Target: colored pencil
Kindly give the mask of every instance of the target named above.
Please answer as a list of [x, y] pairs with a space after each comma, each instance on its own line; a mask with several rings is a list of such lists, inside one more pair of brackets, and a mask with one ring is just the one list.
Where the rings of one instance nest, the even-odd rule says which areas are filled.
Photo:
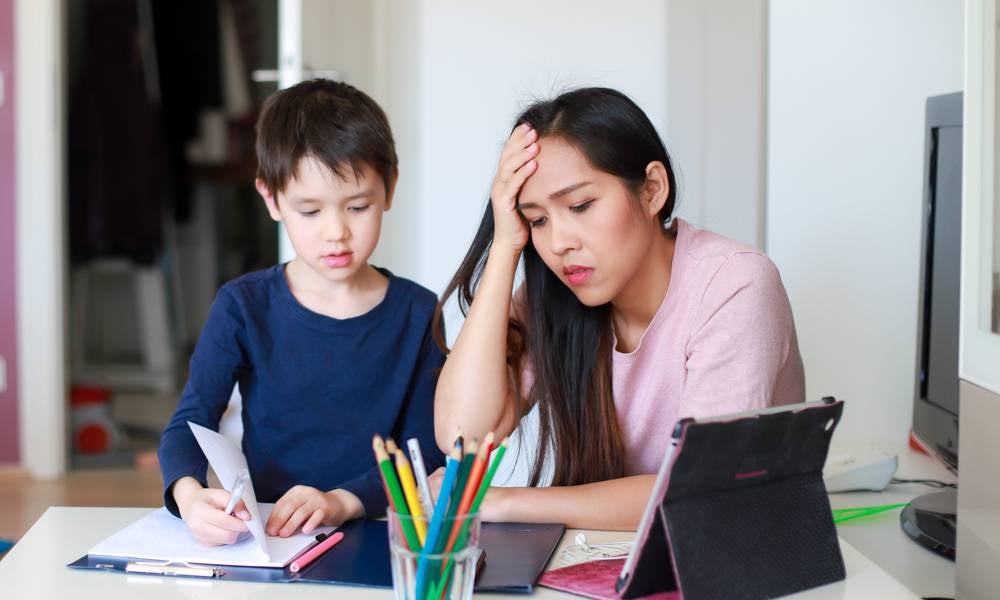
[[[478, 455], [474, 457], [470, 472], [460, 498], [456, 512], [457, 516], [469, 514], [469, 509], [478, 491], [488, 463], [489, 453], [493, 440], [493, 433], [489, 432], [486, 437]], [[451, 551], [460, 533], [466, 527], [456, 525], [452, 530], [444, 547], [445, 554]]]
[[418, 551], [421, 546], [417, 535], [414, 529], [412, 519], [408, 518], [410, 514], [395, 471], [390, 460], [383, 441], [377, 434], [373, 440], [373, 447], [378, 465], [386, 486], [389, 491], [389, 500], [395, 511], [400, 517], [400, 525], [411, 551]]
[[427, 533], [427, 537], [420, 556], [418, 565], [416, 586], [417, 590], [416, 598], [424, 598], [428, 564], [428, 555], [433, 554], [441, 533], [443, 523], [453, 491], [462, 459], [462, 441], [460, 436], [447, 460], [442, 484]]
[[[504, 438], [497, 450], [489, 469], [483, 477], [478, 490], [468, 510], [469, 514], [478, 513], [481, 504], [490, 486], [507, 449], [508, 439]], [[440, 582], [439, 590], [435, 590], [433, 597], [443, 596], [447, 590], [447, 583], [453, 567], [453, 560], [449, 559], [444, 569]], [[464, 548], [471, 523], [465, 522], [456, 543], [457, 548]]]
[[396, 466], [405, 499], [413, 519], [413, 523], [422, 549], [426, 536], [426, 522], [419, 498], [412, 470], [410, 464], [402, 450], [397, 448], [395, 451], [395, 458]]
[[418, 438], [411, 438], [406, 442], [409, 449], [412, 467], [416, 480], [424, 514], [430, 517], [433, 510], [434, 502], [433, 496], [430, 487], [427, 473], [419, 443]]

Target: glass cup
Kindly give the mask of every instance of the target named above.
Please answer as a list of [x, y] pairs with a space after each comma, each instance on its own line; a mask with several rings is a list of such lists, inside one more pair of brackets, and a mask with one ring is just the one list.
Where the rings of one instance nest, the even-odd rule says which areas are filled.
[[[388, 530], [394, 593], [397, 600], [439, 600], [443, 599], [464, 600], [471, 598], [474, 586], [477, 565], [481, 552], [479, 547], [480, 521], [478, 513], [468, 514], [442, 519], [434, 551], [424, 552], [418, 531], [418, 527], [424, 527], [425, 541], [430, 538], [433, 519], [398, 514], [390, 508], [388, 512]], [[453, 539], [450, 550], [447, 543]]]

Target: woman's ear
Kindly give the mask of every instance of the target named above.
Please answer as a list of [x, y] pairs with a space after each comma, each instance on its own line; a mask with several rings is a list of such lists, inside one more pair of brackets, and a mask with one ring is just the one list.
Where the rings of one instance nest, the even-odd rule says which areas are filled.
[[651, 161], [646, 168], [646, 180], [643, 185], [642, 196], [644, 207], [648, 215], [653, 217], [657, 216], [660, 211], [666, 202], [670, 192], [670, 183], [665, 166], [661, 161]]
[[255, 182], [255, 186], [258, 192], [264, 200], [268, 211], [272, 219], [277, 222], [283, 221], [277, 205], [277, 199], [272, 196], [262, 179], [256, 177]]

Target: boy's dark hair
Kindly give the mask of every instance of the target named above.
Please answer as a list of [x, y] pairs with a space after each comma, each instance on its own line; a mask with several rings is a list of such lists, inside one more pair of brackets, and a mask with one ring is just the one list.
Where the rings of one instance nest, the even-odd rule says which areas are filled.
[[265, 102], [256, 125], [256, 152], [258, 163], [257, 175], [275, 201], [294, 175], [300, 159], [309, 155], [324, 164], [341, 179], [345, 178], [344, 168], [349, 166], [357, 178], [363, 165], [367, 164], [380, 176], [388, 194], [398, 169], [398, 162], [392, 134], [386, 115], [379, 105], [366, 94], [351, 85], [326, 79], [312, 79], [271, 94]]

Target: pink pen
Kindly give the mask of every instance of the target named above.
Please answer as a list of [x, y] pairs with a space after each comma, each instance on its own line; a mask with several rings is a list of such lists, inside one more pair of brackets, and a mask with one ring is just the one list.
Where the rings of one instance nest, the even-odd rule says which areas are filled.
[[290, 571], [295, 574], [307, 566], [316, 559], [344, 538], [344, 533], [339, 531], [332, 534], [308, 551], [292, 562], [290, 566]]

